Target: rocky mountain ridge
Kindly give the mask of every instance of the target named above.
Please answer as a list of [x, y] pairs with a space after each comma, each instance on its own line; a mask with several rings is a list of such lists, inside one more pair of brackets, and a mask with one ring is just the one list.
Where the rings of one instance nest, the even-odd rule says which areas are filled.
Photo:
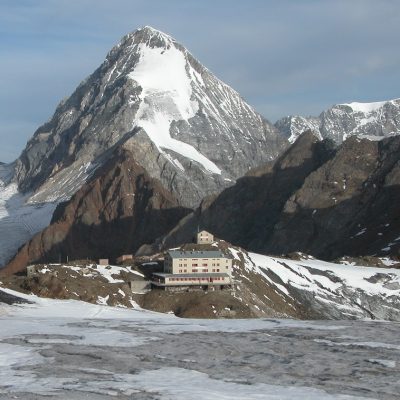
[[4, 265], [25, 242], [47, 226], [58, 203], [68, 200], [106, 164], [117, 150], [123, 149], [129, 151], [138, 164], [143, 167], [152, 178], [158, 179], [165, 188], [174, 195], [181, 207], [196, 207], [203, 197], [220, 191], [259, 163], [275, 158], [287, 143], [275, 127], [257, 113], [231, 88], [217, 78], [173, 38], [150, 27], [144, 27], [125, 36], [108, 54], [103, 64], [79, 85], [72, 95], [62, 101], [49, 121], [37, 129], [19, 158], [12, 164], [0, 166], [0, 267]]
[[352, 256], [371, 255], [398, 255], [400, 248], [400, 214], [395, 199], [399, 199], [400, 177], [400, 137], [387, 138], [380, 141], [372, 141], [355, 137], [347, 139], [338, 149], [329, 141], [321, 141], [314, 133], [306, 132], [282, 155], [274, 162], [254, 170], [217, 196], [205, 200], [198, 209], [186, 217], [167, 235], [161, 238], [150, 248], [144, 247], [140, 250], [145, 253], [156, 249], [172, 247], [183, 243], [189, 232], [193, 232], [199, 226], [232, 243], [252, 251], [264, 254], [286, 254], [296, 250], [324, 259], [330, 260], [346, 255]]
[[338, 145], [351, 136], [369, 137], [372, 140], [400, 134], [400, 99], [394, 99], [392, 100], [368, 103], [351, 102], [353, 103], [335, 105], [327, 110], [323, 111], [318, 117], [305, 117], [293, 115], [282, 118], [275, 123], [275, 127], [287, 137], [292, 144], [300, 134], [307, 130], [312, 130], [321, 136], [321, 138], [328, 138], [334, 140]]

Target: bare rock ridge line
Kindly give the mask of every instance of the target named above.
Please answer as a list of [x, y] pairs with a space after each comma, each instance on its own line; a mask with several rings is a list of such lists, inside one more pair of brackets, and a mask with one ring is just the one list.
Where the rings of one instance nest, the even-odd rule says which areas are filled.
[[[157, 240], [151, 251], [178, 245], [184, 242], [184, 238], [199, 225], [226, 240], [249, 250], [265, 254], [284, 254], [299, 251], [324, 259], [333, 259], [344, 256], [362, 256], [367, 255], [400, 256], [400, 211], [396, 202], [400, 195], [400, 136], [389, 138], [380, 141], [371, 141], [355, 137], [347, 140], [337, 149], [328, 141], [319, 141], [318, 137], [310, 132], [306, 132], [298, 138], [292, 146], [274, 162], [254, 170], [217, 196], [206, 200], [193, 213], [186, 217], [167, 235]], [[142, 252], [150, 251], [143, 247]]]

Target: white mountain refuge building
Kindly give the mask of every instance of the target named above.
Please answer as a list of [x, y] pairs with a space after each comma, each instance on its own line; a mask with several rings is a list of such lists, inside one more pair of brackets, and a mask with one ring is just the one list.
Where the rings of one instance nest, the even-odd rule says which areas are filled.
[[153, 273], [153, 285], [166, 290], [182, 290], [198, 288], [209, 289], [207, 288], [224, 289], [232, 286], [232, 259], [227, 257], [220, 251], [189, 251], [171, 250], [166, 253], [164, 264], [164, 273]]

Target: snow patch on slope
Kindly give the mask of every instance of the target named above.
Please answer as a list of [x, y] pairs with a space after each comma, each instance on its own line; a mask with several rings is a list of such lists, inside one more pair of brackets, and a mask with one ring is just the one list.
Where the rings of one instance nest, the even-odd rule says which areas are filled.
[[192, 146], [188, 144], [172, 138], [170, 134], [170, 126], [173, 121], [186, 121], [190, 118], [195, 116], [198, 110], [198, 102], [191, 100], [192, 94], [191, 82], [186, 71], [186, 61], [184, 55], [171, 42], [168, 48], [151, 48], [144, 44], [139, 44], [140, 59], [134, 70], [128, 75], [142, 87], [142, 92], [140, 96], [142, 101], [137, 115], [138, 119], [136, 124], [144, 129], [150, 138], [155, 144], [160, 152], [164, 149], [171, 150], [202, 165], [208, 171], [215, 174], [221, 174], [221, 169]]
[[[305, 290], [316, 290], [319, 288], [325, 288], [332, 291], [338, 290], [344, 284], [350, 287], [361, 290], [373, 295], [394, 296], [400, 296], [400, 271], [396, 269], [367, 267], [349, 265], [337, 264], [314, 259], [301, 260], [297, 261], [270, 257], [249, 252], [249, 256], [256, 266], [273, 270], [281, 279], [286, 284], [290, 283]], [[323, 275], [314, 274], [310, 269], [322, 272], [326, 272], [332, 276], [339, 279], [330, 279]], [[398, 282], [398, 289], [390, 289], [386, 286], [390, 277], [392, 283]], [[379, 274], [385, 275], [388, 277], [374, 283], [370, 280]]]
[[326, 318], [374, 318], [394, 320], [400, 320], [400, 271], [396, 269], [367, 267], [351, 265], [336, 264], [315, 259], [303, 258], [296, 260], [272, 257], [253, 253], [242, 252], [245, 270], [258, 274], [262, 279], [285, 296], [288, 304], [306, 304], [310, 303], [307, 307], [311, 310], [318, 312]]
[[54, 211], [58, 203], [68, 200], [93, 174], [99, 165], [89, 162], [85, 163], [77, 162], [68, 167], [63, 169], [53, 176], [52, 176], [41, 186], [37, 192], [23, 194], [19, 192], [17, 183], [8, 183], [12, 176], [14, 171], [12, 164], [0, 166], [0, 268], [5, 265], [21, 246], [31, 239], [34, 235], [44, 229], [49, 225]]
[[351, 107], [354, 112], [369, 113], [376, 111], [381, 108], [387, 103], [390, 101], [380, 101], [382, 102], [377, 102], [365, 103], [357, 102], [338, 104], [341, 105]]
[[4, 182], [0, 180], [0, 268], [6, 264], [19, 248], [34, 235], [49, 225], [53, 213], [57, 203], [52, 203], [28, 204], [27, 201], [30, 195], [23, 195], [18, 191], [17, 184], [14, 183], [4, 186]]

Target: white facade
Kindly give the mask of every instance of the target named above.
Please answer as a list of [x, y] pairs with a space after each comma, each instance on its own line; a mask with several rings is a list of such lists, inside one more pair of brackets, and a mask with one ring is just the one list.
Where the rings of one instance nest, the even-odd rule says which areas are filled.
[[214, 236], [210, 233], [204, 230], [197, 233], [197, 244], [212, 244], [214, 240]]
[[227, 273], [230, 277], [232, 274], [232, 259], [227, 258], [220, 251], [194, 251], [192, 252], [171, 252], [167, 253], [164, 263], [164, 272], [172, 274], [221, 273]]
[[211, 286], [223, 288], [232, 285], [232, 259], [228, 258], [221, 252], [216, 250], [212, 251], [187, 251], [171, 250], [166, 254], [164, 264], [164, 273], [153, 273], [153, 284], [157, 286], [169, 287], [184, 286], [190, 286], [207, 287]]

